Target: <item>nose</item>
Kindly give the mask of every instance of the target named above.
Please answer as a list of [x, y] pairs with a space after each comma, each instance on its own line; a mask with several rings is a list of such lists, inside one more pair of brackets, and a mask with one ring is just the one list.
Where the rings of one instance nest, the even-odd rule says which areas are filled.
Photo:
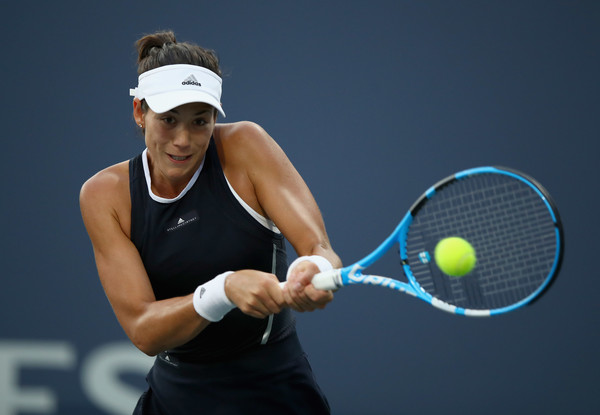
[[186, 147], [190, 145], [191, 139], [191, 133], [187, 127], [181, 126], [182, 127], [178, 128], [174, 136], [173, 140], [173, 144], [178, 147]]

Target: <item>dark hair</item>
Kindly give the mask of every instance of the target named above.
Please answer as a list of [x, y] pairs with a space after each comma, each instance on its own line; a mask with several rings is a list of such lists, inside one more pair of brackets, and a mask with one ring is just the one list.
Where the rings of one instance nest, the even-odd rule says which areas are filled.
[[217, 55], [213, 50], [206, 49], [198, 45], [186, 42], [177, 43], [175, 35], [172, 31], [161, 31], [153, 34], [146, 35], [136, 41], [135, 45], [138, 52], [138, 75], [150, 70], [166, 65], [177, 64], [188, 64], [202, 66], [221, 76], [221, 72]]

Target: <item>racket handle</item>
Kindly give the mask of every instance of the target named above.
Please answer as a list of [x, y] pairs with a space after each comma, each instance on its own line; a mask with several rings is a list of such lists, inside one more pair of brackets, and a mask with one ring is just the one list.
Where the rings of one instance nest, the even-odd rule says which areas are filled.
[[[343, 286], [342, 282], [341, 273], [341, 269], [334, 269], [315, 274], [311, 282], [316, 289], [323, 290], [335, 290], [340, 288]], [[288, 281], [279, 282], [279, 286], [283, 289], [287, 282]]]
[[341, 269], [333, 269], [315, 274], [312, 280], [312, 283], [315, 288], [322, 290], [335, 290], [340, 288], [344, 285], [342, 284]]

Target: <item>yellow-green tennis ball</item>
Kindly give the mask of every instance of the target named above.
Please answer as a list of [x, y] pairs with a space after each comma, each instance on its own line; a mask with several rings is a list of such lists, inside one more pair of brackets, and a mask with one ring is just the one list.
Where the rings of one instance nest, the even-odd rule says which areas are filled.
[[469, 273], [474, 267], [476, 263], [476, 256], [474, 248], [466, 240], [459, 237], [448, 237], [439, 241], [435, 248], [434, 255], [435, 261], [439, 268], [447, 275], [457, 277], [461, 277]]

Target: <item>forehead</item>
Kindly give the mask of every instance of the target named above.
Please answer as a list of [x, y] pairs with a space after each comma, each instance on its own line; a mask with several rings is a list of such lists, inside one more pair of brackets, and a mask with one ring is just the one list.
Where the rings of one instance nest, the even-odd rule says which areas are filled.
[[172, 113], [184, 115], [198, 115], [206, 113], [211, 113], [216, 109], [209, 104], [200, 102], [194, 102], [192, 103], [184, 104], [176, 107], [166, 112], [167, 113]]

